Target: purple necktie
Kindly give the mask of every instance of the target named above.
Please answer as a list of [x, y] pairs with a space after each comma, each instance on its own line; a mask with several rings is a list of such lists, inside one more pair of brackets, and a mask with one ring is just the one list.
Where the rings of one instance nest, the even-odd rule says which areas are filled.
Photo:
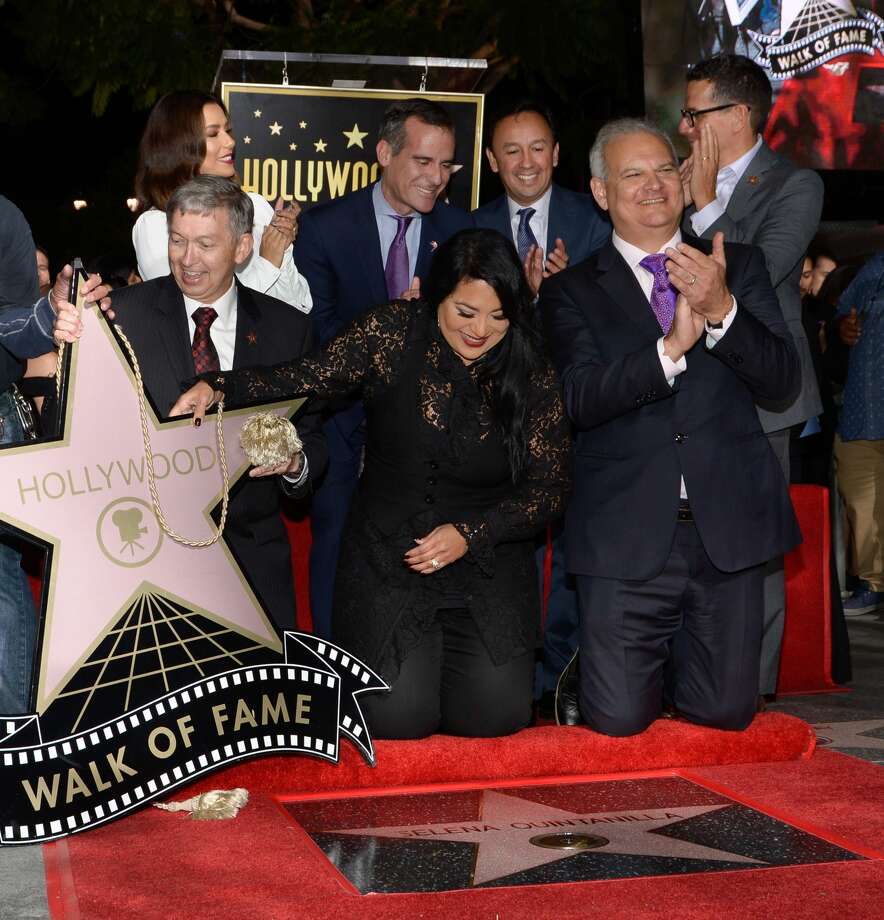
[[651, 272], [654, 278], [650, 299], [650, 304], [664, 334], [669, 332], [674, 318], [677, 292], [671, 284], [668, 273], [665, 268], [665, 264], [668, 258], [665, 253], [658, 253], [647, 256], [640, 261], [639, 265]]
[[388, 295], [391, 300], [399, 298], [410, 286], [409, 256], [406, 243], [406, 233], [414, 216], [393, 215], [398, 224], [396, 235], [388, 251], [385, 269], [385, 276]]

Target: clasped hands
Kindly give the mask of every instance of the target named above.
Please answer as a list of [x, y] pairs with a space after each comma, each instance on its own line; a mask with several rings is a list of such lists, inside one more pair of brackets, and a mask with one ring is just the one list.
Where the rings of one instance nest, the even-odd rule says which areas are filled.
[[713, 238], [711, 256], [683, 242], [665, 251], [668, 258], [666, 266], [672, 286], [678, 291], [674, 320], [671, 328], [664, 338], [664, 352], [673, 362], [677, 362], [698, 340], [703, 333], [707, 321], [712, 325], [720, 324], [731, 309], [733, 300], [726, 283], [726, 263], [723, 233], [717, 232]]

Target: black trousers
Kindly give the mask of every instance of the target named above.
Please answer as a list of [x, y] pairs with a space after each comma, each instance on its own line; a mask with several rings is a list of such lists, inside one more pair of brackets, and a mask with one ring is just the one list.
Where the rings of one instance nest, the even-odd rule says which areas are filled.
[[577, 576], [581, 624], [580, 667], [580, 710], [586, 722], [597, 731], [618, 737], [640, 733], [661, 714], [665, 677], [667, 694], [680, 714], [694, 723], [738, 731], [748, 726], [755, 715], [763, 614], [763, 565], [730, 574], [716, 569], [708, 558], [693, 522], [679, 522], [669, 559], [661, 575], [647, 581], [627, 581], [587, 576]]
[[496, 666], [489, 655], [472, 617], [465, 608], [438, 610], [435, 622], [405, 659], [389, 694], [372, 694], [362, 703], [373, 738], [400, 739], [421, 738], [437, 732], [472, 737], [494, 737], [512, 733], [528, 726], [532, 712], [534, 656], [533, 650]]

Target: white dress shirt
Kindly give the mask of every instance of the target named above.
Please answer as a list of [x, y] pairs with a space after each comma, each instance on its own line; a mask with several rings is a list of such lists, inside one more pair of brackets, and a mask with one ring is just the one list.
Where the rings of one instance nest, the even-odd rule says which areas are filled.
[[[231, 281], [230, 288], [214, 303], [204, 303], [185, 296], [184, 301], [190, 339], [192, 343], [196, 327], [192, 314], [198, 309], [204, 307], [212, 307], [218, 315], [210, 327], [209, 334], [218, 356], [219, 368], [222, 372], [232, 370], [235, 352], [237, 313], [237, 292], [235, 283]], [[295, 476], [285, 475], [284, 478], [294, 485], [300, 484], [307, 475], [308, 469], [306, 454], [303, 454], [301, 468]]]
[[[259, 254], [262, 234], [273, 218], [273, 208], [264, 198], [253, 192], [248, 192], [254, 208], [253, 250], [249, 258], [235, 269], [237, 276], [244, 285], [290, 304], [302, 312], [310, 313], [313, 303], [307, 281], [298, 271], [294, 263], [291, 245], [286, 250], [279, 268]], [[140, 215], [131, 232], [140, 276], [145, 281], [170, 274], [166, 212], [151, 208]]]
[[[624, 240], [614, 231], [612, 235], [612, 244], [624, 259], [635, 277], [647, 299], [651, 311], [650, 302], [654, 279], [653, 273], [639, 264], [649, 253]], [[661, 366], [668, 384], [672, 387], [676, 377], [687, 369], [686, 354], [682, 356], [677, 362], [673, 362], [664, 352], [664, 336], [660, 336], [657, 341], [657, 351]], [[706, 345], [710, 349], [721, 339], [730, 327], [736, 314], [737, 309], [736, 300], [732, 296], [732, 306], [722, 322], [721, 327], [712, 328], [706, 321]], [[681, 233], [678, 229], [674, 236], [657, 251], [662, 253], [669, 248], [675, 248], [682, 240]], [[680, 483], [680, 497], [685, 500], [688, 498], [683, 476]]]
[[690, 220], [692, 228], [697, 236], [702, 236], [703, 232], [724, 214], [735, 189], [750, 163], [762, 144], [762, 138], [758, 136], [754, 145], [746, 153], [730, 164], [719, 169], [716, 180], [716, 197], [703, 208], [691, 215]]
[[[381, 263], [385, 269], [389, 250], [397, 233], [399, 224], [395, 217], [401, 217], [389, 203], [383, 194], [381, 181], [377, 180], [372, 190], [372, 202], [379, 235]], [[405, 234], [405, 240], [409, 261], [409, 279], [412, 283], [415, 275], [420, 243], [422, 214], [416, 211], [410, 215], [412, 219]], [[395, 297], [405, 292], [396, 292]]]
[[529, 225], [538, 243], [544, 254], [544, 260], [548, 252], [548, 234], [549, 214], [552, 185], [546, 191], [539, 199], [529, 205], [521, 205], [513, 200], [507, 195], [507, 205], [509, 210], [511, 231], [513, 242], [517, 246], [517, 237], [520, 218], [518, 211], [529, 207], [535, 210], [529, 221]]

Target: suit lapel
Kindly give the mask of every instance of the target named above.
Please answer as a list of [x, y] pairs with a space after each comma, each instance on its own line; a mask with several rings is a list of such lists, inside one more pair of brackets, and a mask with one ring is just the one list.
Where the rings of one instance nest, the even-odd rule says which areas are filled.
[[363, 277], [367, 280], [373, 303], [385, 303], [388, 298], [383, 262], [380, 256], [380, 240], [372, 200], [372, 190], [374, 186], [370, 185], [356, 194], [362, 196], [355, 201], [354, 224], [354, 248], [359, 254], [362, 263]]
[[569, 242], [574, 234], [570, 232], [575, 223], [575, 219], [570, 204], [557, 186], [553, 184], [551, 194], [548, 220], [546, 248], [547, 253], [555, 249], [556, 239], [561, 238], [564, 242], [567, 250]]
[[728, 203], [726, 212], [731, 219], [739, 220], [754, 210], [755, 202], [758, 198], [764, 198], [770, 194], [770, 185], [775, 179], [772, 168], [776, 162], [776, 155], [763, 143], [748, 165], [736, 186]]
[[158, 324], [158, 332], [160, 340], [166, 352], [177, 382], [191, 379], [195, 373], [191, 345], [191, 337], [188, 326], [183, 295], [172, 277], [169, 276], [163, 280], [162, 296], [157, 300], [157, 309], [161, 316], [161, 320]]
[[500, 196], [495, 200], [493, 209], [492, 218], [493, 228], [505, 236], [508, 240], [512, 240], [515, 246], [506, 194]]
[[441, 205], [437, 203], [429, 214], [423, 216], [421, 220], [420, 239], [415, 274], [421, 281], [425, 280], [433, 254], [438, 247], [440, 235], [434, 219], [435, 212]]
[[643, 291], [630, 268], [610, 241], [599, 251], [598, 264], [599, 275], [596, 281], [613, 302], [617, 304], [623, 311], [644, 333], [659, 336], [661, 332], [660, 326]]
[[233, 368], [247, 367], [260, 363], [258, 356], [259, 341], [258, 336], [258, 326], [260, 322], [260, 310], [253, 298], [249, 289], [236, 280], [237, 298], [237, 311]]

